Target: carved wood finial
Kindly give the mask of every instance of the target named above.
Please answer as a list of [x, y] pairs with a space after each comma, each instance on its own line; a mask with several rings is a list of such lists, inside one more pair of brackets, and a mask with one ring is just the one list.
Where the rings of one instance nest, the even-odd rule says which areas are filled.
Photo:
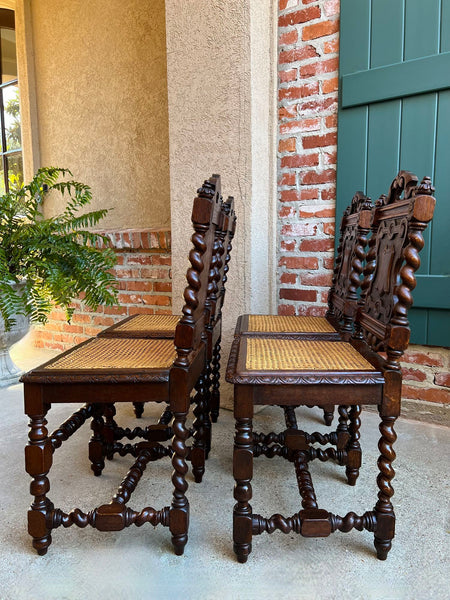
[[372, 207], [371, 199], [362, 192], [358, 190], [353, 197], [350, 204], [344, 212], [344, 217], [349, 215], [358, 213], [362, 210], [367, 208], [370, 210]]
[[391, 184], [388, 194], [386, 204], [390, 204], [398, 201], [403, 194], [404, 199], [411, 198], [415, 191], [418, 181], [418, 177], [410, 171], [401, 170]]
[[420, 194], [425, 195], [433, 195], [435, 189], [429, 176], [425, 176], [422, 180], [420, 184], [416, 189], [416, 196]]
[[205, 180], [203, 184], [197, 191], [198, 196], [202, 197], [211, 198], [213, 197], [216, 192], [216, 189], [213, 181], [211, 180]]
[[230, 215], [234, 202], [234, 198], [233, 196], [229, 196], [226, 201], [225, 201], [223, 206], [225, 214], [228, 215]]

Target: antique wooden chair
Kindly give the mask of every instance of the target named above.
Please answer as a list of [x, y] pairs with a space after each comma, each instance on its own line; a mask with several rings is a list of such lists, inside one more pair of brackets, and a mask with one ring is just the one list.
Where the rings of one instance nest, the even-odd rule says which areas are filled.
[[[222, 321], [222, 310], [225, 294], [225, 287], [232, 247], [232, 241], [235, 232], [236, 218], [234, 210], [234, 198], [230, 196], [225, 202], [221, 203], [221, 219], [216, 231], [216, 236], [208, 286], [208, 296], [205, 304], [209, 314], [209, 320], [206, 327], [207, 331], [207, 346], [208, 356], [207, 369], [205, 375], [205, 386], [211, 421], [216, 422], [219, 414], [220, 398], [220, 349]], [[126, 318], [101, 332], [98, 337], [145, 338], [152, 338], [173, 339], [175, 335], [175, 329], [180, 317], [179, 315], [160, 315], [138, 314]], [[144, 410], [144, 403], [135, 402], [134, 406], [136, 417], [140, 418]], [[214, 180], [216, 191], [220, 196], [221, 190], [220, 175], [214, 174], [210, 180]], [[169, 408], [161, 418], [163, 423], [168, 423], [172, 419]]]
[[[433, 216], [435, 201], [430, 180], [426, 177], [418, 187], [418, 180], [412, 173], [402, 171], [393, 182], [388, 195], [380, 197], [375, 211], [354, 335], [347, 341], [307, 340], [241, 336], [236, 338], [231, 349], [226, 379], [234, 384], [236, 429], [233, 460], [235, 481], [234, 534], [234, 549], [240, 562], [245, 562], [251, 550], [252, 536], [277, 530], [287, 533], [294, 532], [307, 537], [325, 537], [338, 530], [346, 533], [354, 528], [374, 532], [374, 542], [378, 559], [386, 559], [394, 534], [395, 517], [391, 499], [394, 492], [392, 487], [395, 433], [394, 424], [400, 412], [401, 392], [401, 370], [398, 362], [409, 342], [408, 310], [412, 303], [411, 293], [416, 284], [415, 272], [420, 265], [419, 253], [424, 244], [422, 233]], [[375, 507], [361, 515], [351, 512], [342, 517], [319, 508], [308, 466], [309, 462], [317, 458], [322, 461], [333, 460], [345, 467], [349, 483], [355, 485], [361, 462], [359, 436], [361, 404], [377, 405], [381, 420], [377, 483], [379, 490]], [[330, 403], [350, 407], [351, 424], [348, 440], [343, 450], [337, 450], [339, 431], [324, 435], [317, 433], [309, 434], [292, 426], [279, 433], [259, 434], [252, 432], [253, 404], [280, 405], [326, 405]], [[251, 512], [253, 455], [282, 456], [294, 463], [303, 509], [288, 518], [276, 513], [268, 518]], [[325, 449], [317, 448], [314, 444], [327, 445]]]
[[[200, 482], [204, 473], [204, 459], [208, 457], [211, 447], [211, 420], [217, 420], [220, 400], [219, 389], [220, 367], [220, 348], [223, 304], [232, 242], [235, 230], [236, 218], [234, 210], [234, 200], [231, 196], [223, 203], [220, 194], [220, 176], [214, 174], [209, 181], [214, 184], [216, 192], [220, 198], [220, 214], [216, 230], [211, 262], [208, 268], [209, 274], [205, 307], [206, 317], [205, 321], [207, 360], [205, 372], [200, 375], [195, 389], [196, 393], [193, 399], [195, 405], [193, 431], [195, 438], [199, 437], [204, 440], [205, 456], [194, 450], [190, 455], [193, 466], [193, 472], [196, 482]], [[105, 427], [102, 432], [108, 447], [107, 459], [112, 459], [115, 453], [122, 453], [125, 444], [118, 442], [124, 438], [133, 440], [139, 437], [150, 441], [156, 435], [159, 441], [165, 441], [161, 438], [163, 429], [168, 440], [172, 434], [170, 423], [173, 416], [169, 405], [165, 408], [156, 426], [128, 428], [119, 427], [114, 418], [116, 413], [115, 408], [111, 403], [104, 406]], [[98, 337], [129, 339], [171, 339], [176, 331], [172, 327], [173, 320], [181, 318], [170, 315], [136, 315], [127, 318], [100, 333]], [[144, 402], [132, 402], [140, 417], [143, 411]]]
[[[350, 204], [344, 212], [341, 222], [339, 239], [332, 282], [328, 295], [328, 309], [325, 317], [265, 315], [244, 315], [238, 318], [235, 335], [257, 336], [311, 340], [337, 340], [346, 339], [351, 334], [356, 313], [360, 281], [372, 214], [372, 204], [370, 199], [361, 192], [356, 192]], [[324, 407], [324, 420], [327, 425], [332, 425], [334, 406]], [[284, 407], [286, 417], [291, 424], [295, 423], [294, 407]], [[343, 424], [345, 420], [345, 411], [342, 411]]]
[[[194, 227], [193, 246], [189, 256], [191, 266], [187, 273], [187, 286], [184, 293], [185, 303], [175, 334], [175, 339], [94, 338], [66, 352], [23, 376], [26, 414], [30, 417], [29, 442], [25, 450], [26, 470], [32, 477], [30, 490], [34, 498], [28, 514], [28, 529], [38, 554], [45, 554], [51, 542], [51, 531], [60, 526], [92, 526], [101, 531], [118, 531], [132, 524], [139, 526], [148, 522], [155, 526], [159, 523], [170, 528], [175, 554], [182, 554], [187, 541], [189, 505], [185, 493], [188, 487], [185, 477], [187, 471], [186, 458], [190, 457], [194, 469], [204, 469], [205, 441], [202, 430], [195, 431], [192, 447], [188, 448], [185, 443], [189, 435], [186, 424], [192, 390], [196, 388], [199, 395], [203, 394], [199, 380], [204, 372], [207, 358], [205, 304], [216, 229], [220, 218], [220, 203], [214, 180], [210, 180], [200, 189], [193, 208], [192, 219]], [[48, 477], [54, 451], [91, 417], [93, 434], [89, 446], [89, 456], [94, 474], [100, 475], [104, 466], [104, 459], [111, 450], [110, 446], [118, 443], [107, 439], [107, 424], [103, 418], [104, 408], [118, 402], [128, 402], [139, 401], [169, 402], [173, 417], [172, 427], [173, 439], [170, 446], [165, 446], [159, 441], [167, 439], [167, 426], [161, 425], [153, 426], [150, 437], [135, 444], [124, 445], [121, 454], [131, 454], [136, 459], [111, 502], [88, 512], [75, 509], [67, 513], [55, 507], [47, 496], [50, 486]], [[148, 507], [138, 511], [128, 508], [127, 503], [149, 461], [172, 455], [174, 492], [171, 505], [158, 510]], [[49, 435], [45, 417], [52, 403], [80, 402], [84, 405]]]

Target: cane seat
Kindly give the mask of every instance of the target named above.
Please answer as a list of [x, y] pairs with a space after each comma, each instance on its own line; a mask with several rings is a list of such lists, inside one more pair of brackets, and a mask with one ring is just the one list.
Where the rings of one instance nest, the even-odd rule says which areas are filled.
[[145, 337], [155, 338], [159, 337], [164, 338], [169, 338], [173, 339], [175, 336], [175, 330], [180, 318], [178, 315], [164, 315], [138, 314], [127, 318], [100, 333], [98, 337], [104, 337], [147, 338]]
[[363, 357], [359, 354], [351, 344], [346, 342], [318, 341], [310, 341], [290, 339], [256, 338], [247, 338], [242, 345], [245, 352], [245, 363], [246, 371], [337, 371], [374, 371], [374, 367]]
[[94, 338], [85, 343], [70, 350], [46, 365], [42, 371], [69, 370], [77, 371], [82, 370], [106, 370], [119, 369], [129, 371], [139, 369], [167, 369], [167, 377], [169, 373], [169, 369], [175, 358], [176, 352], [173, 340], [159, 339], [134, 339], [112, 338]]
[[324, 317], [292, 316], [270, 315], [248, 315], [248, 327], [247, 331], [250, 333], [293, 333], [297, 332], [302, 333], [337, 333], [336, 328]]

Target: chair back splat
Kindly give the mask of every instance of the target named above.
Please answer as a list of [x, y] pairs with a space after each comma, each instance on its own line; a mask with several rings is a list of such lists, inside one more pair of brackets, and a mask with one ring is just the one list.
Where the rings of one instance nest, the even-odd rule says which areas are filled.
[[433, 216], [435, 199], [432, 195], [434, 190], [429, 177], [425, 177], [418, 186], [418, 177], [407, 171], [400, 171], [391, 185], [388, 195], [382, 195], [377, 202], [372, 227], [372, 236], [370, 240], [355, 333], [355, 338], [364, 338], [374, 351], [387, 353], [390, 368], [400, 370], [398, 361], [408, 346], [410, 337], [408, 310], [413, 303], [411, 291], [416, 287], [415, 273], [420, 265], [419, 253], [424, 244], [422, 233]]
[[325, 317], [297, 316], [285, 316], [245, 315], [239, 318], [236, 329], [235, 335], [270, 335], [274, 337], [295, 337], [301, 339], [321, 339], [338, 340], [352, 333], [358, 305], [358, 290], [362, 273], [368, 234], [370, 230], [373, 206], [371, 200], [361, 192], [356, 192], [350, 204], [345, 211], [342, 218], [340, 228], [340, 235], [333, 274], [332, 282], [328, 295], [328, 307]]
[[370, 230], [373, 206], [371, 200], [361, 192], [357, 192], [344, 213], [340, 228], [340, 236], [332, 282], [328, 297], [328, 306], [327, 317], [341, 322], [341, 331], [352, 332], [354, 319], [356, 315], [358, 298], [358, 289], [360, 285], [360, 277], [362, 273], [368, 234]]

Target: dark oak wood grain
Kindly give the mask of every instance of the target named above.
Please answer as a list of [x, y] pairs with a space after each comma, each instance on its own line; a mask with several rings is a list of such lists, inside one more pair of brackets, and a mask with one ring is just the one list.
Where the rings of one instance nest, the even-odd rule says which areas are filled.
[[[420, 184], [412, 173], [401, 171], [393, 182], [387, 195], [380, 197], [373, 212], [371, 237], [366, 265], [363, 272], [363, 252], [370, 221], [366, 220], [358, 235], [357, 249], [351, 266], [343, 235], [330, 297], [342, 297], [336, 282], [343, 272], [350, 283], [346, 290], [351, 310], [342, 309], [343, 303], [338, 301], [336, 314], [343, 324], [340, 332], [347, 332], [350, 316], [355, 322], [354, 334], [340, 337], [346, 341], [341, 345], [318, 338], [307, 340], [303, 345], [297, 342], [302, 336], [259, 335], [260, 344], [250, 344], [251, 337], [244, 333], [245, 317], [240, 319], [228, 362], [226, 380], [234, 384], [234, 408], [236, 424], [233, 464], [235, 481], [234, 534], [234, 549], [239, 562], [245, 562], [251, 552], [253, 535], [279, 530], [285, 533], [293, 532], [306, 537], [325, 537], [336, 531], [366, 530], [374, 533], [374, 543], [378, 559], [386, 560], [395, 532], [395, 516], [391, 499], [393, 495], [395, 422], [400, 413], [401, 393], [401, 373], [399, 361], [409, 342], [408, 310], [412, 304], [412, 291], [415, 286], [415, 273], [420, 265], [419, 253], [424, 244], [422, 233], [432, 218], [435, 204], [431, 182], [427, 177]], [[360, 430], [361, 407], [365, 404], [377, 405], [380, 418], [380, 431], [377, 485], [379, 490], [375, 508], [357, 516], [353, 511], [341, 516], [320, 508], [308, 465], [315, 460], [331, 460], [344, 467], [349, 485], [355, 486], [361, 465]], [[293, 463], [303, 509], [288, 517], [278, 514], [267, 517], [253, 513], [251, 505], [253, 458], [262, 455], [269, 457], [280, 456]], [[305, 432], [299, 429], [293, 408], [300, 405], [315, 406], [339, 405], [339, 421], [336, 431], [326, 434]], [[281, 405], [285, 411], [286, 430], [280, 432], [258, 433], [253, 431], [253, 404]], [[342, 364], [343, 356], [354, 357], [356, 353], [363, 360]], [[364, 276], [360, 298], [355, 294], [361, 272]], [[307, 352], [314, 342], [315, 361], [312, 365]], [[256, 347], [261, 354], [257, 361], [252, 359]], [[332, 348], [339, 348], [339, 360], [333, 355]]]
[[[189, 508], [186, 477], [187, 467], [186, 460], [191, 459], [195, 480], [200, 481], [204, 470], [207, 443], [205, 422], [196, 414], [200, 422], [194, 429], [194, 442], [190, 448], [186, 443], [192, 432], [186, 428], [186, 418], [190, 410], [192, 393], [204, 394], [204, 375], [208, 356], [206, 323], [208, 316], [205, 306], [216, 231], [222, 218], [219, 176], [214, 176], [198, 190], [192, 210], [193, 234], [183, 312], [175, 331], [174, 344], [166, 343], [175, 356], [172, 366], [142, 366], [142, 361], [133, 368], [132, 347], [150, 349], [159, 341], [123, 340], [113, 343], [116, 350], [114, 361], [125, 366], [113, 368], [97, 368], [96, 355], [91, 350], [97, 342], [107, 347], [101, 339], [95, 338], [68, 351], [23, 376], [26, 413], [30, 420], [29, 442], [25, 450], [26, 471], [32, 476], [31, 493], [34, 498], [28, 516], [29, 532], [33, 539], [33, 545], [39, 554], [45, 554], [52, 540], [51, 531], [60, 526], [91, 526], [101, 531], [118, 531], [133, 524], [140, 526], [146, 523], [170, 527], [175, 554], [182, 554], [188, 538]], [[55, 507], [47, 496], [50, 487], [48, 475], [52, 464], [53, 453], [87, 421], [91, 420], [92, 435], [89, 445], [89, 457], [94, 475], [101, 475], [106, 459], [116, 454], [134, 456], [134, 462], [111, 501], [86, 513], [77, 508], [67, 513]], [[159, 510], [147, 506], [141, 511], [130, 510], [127, 504], [149, 462], [171, 455], [173, 492], [171, 503]], [[115, 423], [115, 402], [163, 402], [170, 408], [170, 419], [164, 413], [157, 424], [144, 429], [124, 430]], [[47, 429], [46, 415], [52, 404], [74, 402], [84, 405], [50, 434]], [[119, 442], [122, 437], [139, 438], [138, 442], [127, 444]], [[205, 413], [204, 400], [198, 400], [201, 414]], [[79, 364], [81, 355], [86, 364], [83, 368], [72, 366]], [[123, 357], [119, 354], [126, 343]]]

